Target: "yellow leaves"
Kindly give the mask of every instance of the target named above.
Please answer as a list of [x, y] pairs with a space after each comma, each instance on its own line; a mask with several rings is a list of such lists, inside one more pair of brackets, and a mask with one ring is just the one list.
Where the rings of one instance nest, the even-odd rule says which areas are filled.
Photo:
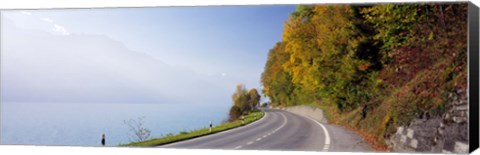
[[[265, 77], [262, 77], [265, 87], [271, 88], [263, 90], [275, 94], [271, 98], [282, 100], [285, 99], [290, 101], [301, 100], [312, 96], [317, 97], [341, 97], [343, 102], [350, 102], [354, 100], [346, 93], [356, 93], [356, 88], [351, 88], [353, 84], [352, 81], [356, 75], [358, 70], [367, 70], [374, 64], [362, 62], [356, 55], [360, 45], [364, 45], [365, 40], [369, 40], [372, 36], [365, 37], [363, 31], [358, 28], [360, 19], [351, 6], [347, 5], [324, 5], [320, 6], [315, 6], [306, 12], [296, 14], [291, 16], [285, 24], [282, 40], [284, 47], [281, 52], [285, 54], [285, 58], [279, 63], [269, 63], [275, 59], [270, 54], [267, 63], [269, 71], [264, 73]], [[277, 80], [281, 77], [285, 77], [281, 80]]]
[[297, 30], [298, 32], [298, 27], [301, 23], [301, 18], [298, 18], [290, 17], [288, 21], [286, 22], [285, 22], [283, 35], [282, 36], [282, 41], [289, 40], [294, 37], [293, 34], [294, 36]]
[[380, 84], [384, 82], [383, 81], [382, 79], [377, 79], [376, 81], [375, 79], [376, 85], [378, 85]]
[[[291, 58], [282, 65], [283, 69], [291, 75], [292, 79], [292, 83], [300, 85], [306, 90], [313, 91], [325, 88], [326, 85], [331, 85], [330, 82], [334, 82], [334, 78], [338, 76], [347, 77], [354, 73], [355, 67], [351, 57], [358, 43], [353, 36], [354, 29], [352, 19], [353, 15], [353, 11], [349, 5], [328, 5], [324, 6], [314, 6], [313, 13], [310, 19], [304, 21], [300, 18], [291, 17], [285, 24], [285, 29], [282, 38], [285, 43], [285, 52], [289, 54]], [[367, 68], [370, 66], [362, 66]]]
[[428, 40], [432, 40], [434, 38], [434, 34], [432, 30], [429, 34], [428, 39]]

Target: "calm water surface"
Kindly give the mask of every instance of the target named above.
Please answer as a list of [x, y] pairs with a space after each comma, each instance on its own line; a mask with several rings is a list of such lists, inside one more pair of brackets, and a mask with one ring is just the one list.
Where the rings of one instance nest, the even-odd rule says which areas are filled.
[[112, 103], [108, 104], [78, 103], [1, 103], [1, 132], [0, 139], [2, 144], [43, 145], [68, 145], [91, 146], [100, 146], [101, 134], [105, 132], [106, 138], [107, 146], [113, 146], [130, 142], [129, 129], [122, 121], [133, 118], [144, 117], [144, 126], [151, 131], [151, 137], [158, 137], [170, 133], [177, 133], [181, 131], [187, 131], [208, 126], [209, 121], [212, 121], [215, 125], [227, 119], [229, 104], [116, 104]]

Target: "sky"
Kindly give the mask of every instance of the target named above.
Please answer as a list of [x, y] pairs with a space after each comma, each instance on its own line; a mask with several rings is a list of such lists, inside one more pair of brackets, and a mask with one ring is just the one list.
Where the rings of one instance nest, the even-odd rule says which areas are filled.
[[268, 6], [232, 6], [186, 7], [128, 8], [88, 9], [28, 10], [1, 11], [1, 102], [49, 102], [120, 103], [231, 103], [230, 98], [237, 84], [242, 83], [248, 88], [261, 89], [260, 79], [266, 60], [268, 52], [281, 39], [284, 23], [295, 9], [294, 5], [272, 5]]

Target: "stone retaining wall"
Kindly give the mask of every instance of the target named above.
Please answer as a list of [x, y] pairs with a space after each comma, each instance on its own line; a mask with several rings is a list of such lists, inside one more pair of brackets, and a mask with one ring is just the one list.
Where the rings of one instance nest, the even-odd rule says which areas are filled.
[[[387, 145], [392, 149], [392, 152], [414, 152], [437, 153], [468, 153], [469, 149], [468, 130], [468, 97], [465, 91], [459, 90], [450, 94], [449, 97], [451, 100], [447, 106], [448, 111], [444, 113], [441, 117], [430, 117], [428, 113], [425, 114], [420, 118], [414, 120], [407, 126], [398, 127], [396, 133], [386, 140]], [[323, 113], [322, 110], [308, 106], [293, 106], [295, 107], [279, 108], [276, 109], [285, 110], [296, 114], [312, 118], [322, 123], [326, 123], [328, 122]]]
[[443, 117], [437, 117], [429, 118], [428, 116], [420, 119], [416, 119], [407, 126], [398, 127], [396, 133], [392, 136], [386, 142], [394, 152], [420, 152], [443, 153], [468, 153], [469, 146], [468, 133], [468, 98], [465, 92], [461, 90], [459, 90], [453, 93], [450, 93], [449, 97], [452, 101], [447, 105], [448, 111], [441, 116]]

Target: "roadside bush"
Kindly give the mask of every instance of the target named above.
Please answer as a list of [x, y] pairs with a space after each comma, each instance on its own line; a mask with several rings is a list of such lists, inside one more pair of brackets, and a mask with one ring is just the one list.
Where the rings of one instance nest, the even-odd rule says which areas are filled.
[[237, 85], [236, 90], [232, 96], [233, 105], [230, 109], [229, 114], [229, 121], [233, 121], [238, 119], [241, 115], [246, 114], [247, 114], [253, 110], [255, 110], [260, 101], [261, 97], [258, 93], [258, 91], [254, 88], [250, 89], [250, 91], [247, 91], [246, 87], [242, 84], [238, 84], [240, 85]]
[[242, 114], [242, 110], [238, 107], [234, 105], [234, 106], [231, 107], [229, 113], [229, 120], [230, 122], [233, 121], [237, 120]]
[[145, 141], [146, 140], [150, 138], [150, 135], [151, 131], [143, 126], [145, 117], [140, 117], [136, 119], [124, 120], [124, 124], [128, 126], [130, 131], [131, 131], [130, 136], [130, 141], [135, 142]]

